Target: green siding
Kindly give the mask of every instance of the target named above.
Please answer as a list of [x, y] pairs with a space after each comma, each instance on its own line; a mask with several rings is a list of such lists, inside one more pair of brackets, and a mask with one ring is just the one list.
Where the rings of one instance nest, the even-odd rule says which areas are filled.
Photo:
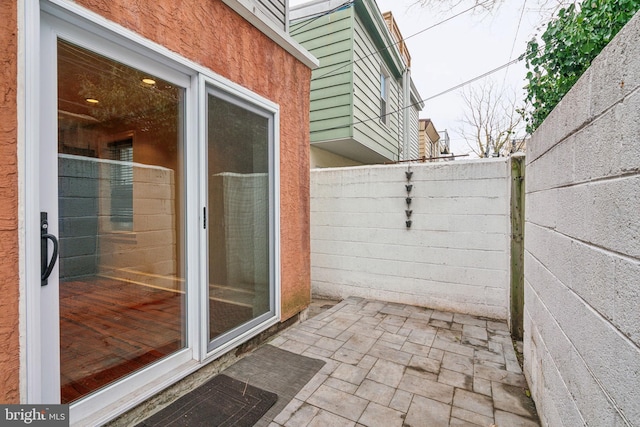
[[[329, 109], [335, 106], [335, 104], [344, 105], [349, 105], [351, 98], [349, 95], [338, 95], [340, 96], [326, 97], [311, 100], [311, 110], [317, 111]], [[350, 114], [349, 110], [346, 114]]]
[[[398, 112], [402, 99], [402, 87], [401, 80], [395, 78], [385, 63], [359, 18], [356, 18], [356, 30], [354, 38], [354, 50], [356, 61], [354, 65], [354, 118], [356, 131], [362, 138], [361, 143], [384, 155], [391, 160], [397, 160], [402, 133], [401, 116]], [[379, 118], [380, 114], [380, 73], [381, 68], [385, 69], [389, 75], [389, 97], [386, 111], [390, 112], [388, 125], [383, 123]]]
[[[319, 17], [315, 17], [291, 22], [290, 35], [320, 61], [320, 67], [313, 71], [311, 85], [310, 138], [312, 143], [350, 139], [390, 160], [398, 160], [402, 152], [403, 134], [403, 101], [402, 80], [403, 64], [397, 49], [384, 49], [392, 42], [382, 18], [371, 14], [378, 13], [373, 0], [362, 0], [347, 8]], [[389, 96], [387, 104], [388, 124], [380, 120], [380, 69], [384, 68], [389, 76]], [[417, 116], [412, 118], [417, 124]]]
[[320, 66], [312, 72], [310, 124], [311, 134], [310, 138], [312, 143], [320, 141], [352, 137], [352, 77], [354, 8], [351, 7], [317, 19], [310, 23], [308, 19], [292, 23], [290, 32], [294, 39], [304, 47], [319, 60]]

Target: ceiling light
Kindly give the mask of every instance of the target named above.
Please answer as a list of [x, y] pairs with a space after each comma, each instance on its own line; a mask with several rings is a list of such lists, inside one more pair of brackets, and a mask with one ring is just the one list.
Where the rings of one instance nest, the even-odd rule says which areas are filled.
[[143, 78], [142, 81], [145, 84], [149, 85], [153, 85], [157, 82], [153, 79], [149, 78]]
[[99, 103], [99, 100], [98, 100], [94, 98], [85, 98], [86, 102], [93, 104], [95, 104]]

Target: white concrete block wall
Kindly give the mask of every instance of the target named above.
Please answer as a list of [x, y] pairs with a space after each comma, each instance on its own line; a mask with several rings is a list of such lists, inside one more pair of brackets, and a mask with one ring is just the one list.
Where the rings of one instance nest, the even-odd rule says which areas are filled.
[[411, 164], [412, 228], [406, 229], [407, 164], [311, 170], [311, 275], [313, 295], [336, 297], [358, 296], [430, 307], [503, 319], [507, 319], [510, 276], [509, 272], [510, 260], [510, 167], [507, 159]]
[[526, 173], [525, 281], [525, 334], [524, 343], [525, 371], [543, 426], [640, 426], [640, 42], [640, 14], [632, 20], [594, 62], [592, 66], [536, 132], [528, 146]]

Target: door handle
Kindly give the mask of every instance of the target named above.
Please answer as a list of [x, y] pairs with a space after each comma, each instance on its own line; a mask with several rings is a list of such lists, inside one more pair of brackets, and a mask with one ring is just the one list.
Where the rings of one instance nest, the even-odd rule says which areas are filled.
[[[47, 212], [41, 212], [41, 286], [44, 286], [48, 284], [48, 278], [51, 274], [56, 262], [58, 254], [58, 239], [53, 235], [48, 233], [48, 227]], [[48, 250], [48, 243], [49, 239], [53, 244], [53, 253], [51, 258], [49, 261]]]

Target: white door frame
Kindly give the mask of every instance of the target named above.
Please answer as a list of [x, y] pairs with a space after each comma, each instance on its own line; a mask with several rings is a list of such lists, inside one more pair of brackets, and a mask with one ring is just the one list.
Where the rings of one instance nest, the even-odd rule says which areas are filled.
[[[185, 234], [187, 301], [187, 348], [172, 355], [133, 375], [124, 382], [115, 383], [71, 405], [71, 422], [98, 425], [128, 410], [279, 321], [281, 302], [280, 269], [280, 183], [279, 172], [280, 118], [277, 104], [187, 59], [68, 0], [19, 1], [19, 35], [20, 41], [18, 83], [19, 101], [18, 124], [18, 153], [21, 188], [20, 193], [21, 212], [19, 216], [21, 261], [20, 301], [21, 315], [21, 337], [20, 390], [22, 403], [45, 403], [43, 378], [50, 374], [47, 363], [59, 366], [50, 356], [42, 342], [43, 336], [41, 309], [46, 303], [58, 306], [57, 294], [54, 303], [43, 297], [40, 282], [40, 217], [42, 192], [40, 187], [41, 137], [57, 135], [57, 99], [54, 92], [41, 86], [41, 72], [50, 86], [56, 87], [56, 79], [45, 72], [56, 69], [55, 49], [44, 53], [41, 59], [41, 37], [52, 39], [51, 46], [55, 46], [56, 35], [139, 69], [149, 69], [151, 62], [160, 68], [149, 71], [168, 81], [180, 81], [181, 87], [186, 87], [184, 128]], [[206, 190], [198, 178], [204, 179], [206, 141], [204, 133], [206, 85], [220, 88], [274, 113], [273, 157], [274, 167], [274, 205], [273, 246], [275, 317], [251, 329], [212, 352], [208, 352], [206, 293], [207, 264], [206, 259], [207, 230], [202, 227], [203, 210], [207, 202]], [[48, 222], [56, 226], [51, 229], [57, 236], [57, 219]], [[55, 161], [51, 162], [57, 170], [57, 147]], [[133, 391], [133, 385], [144, 385], [138, 389]]]
[[[71, 19], [61, 19], [67, 11], [43, 3], [43, 10], [36, 6], [38, 2], [25, 2], [30, 6], [25, 8], [26, 26], [34, 31], [25, 37], [25, 45], [29, 47], [25, 56], [25, 98], [23, 122], [24, 138], [24, 186], [25, 280], [22, 286], [25, 296], [24, 309], [26, 328], [22, 370], [26, 383], [22, 389], [22, 400], [31, 403], [60, 403], [60, 389], [58, 265], [55, 266], [47, 286], [40, 287], [40, 211], [48, 210], [50, 233], [58, 237], [57, 174], [57, 70], [56, 41], [59, 37], [98, 53], [154, 74], [185, 89], [183, 154], [184, 158], [185, 206], [185, 250], [186, 254], [198, 252], [198, 210], [187, 207], [198, 203], [198, 190], [188, 190], [197, 185], [198, 173], [197, 98], [199, 79], [194, 70], [173, 63], [162, 56], [145, 55], [140, 52], [148, 53], [134, 42], [123, 43], [122, 39], [98, 26], [95, 33], [85, 28], [92, 23], [73, 14]], [[196, 288], [187, 291], [186, 347], [143, 370], [130, 375], [125, 381], [117, 382], [71, 404], [71, 423], [90, 418], [98, 423], [113, 416], [115, 407], [121, 413], [199, 367], [200, 316]], [[187, 286], [199, 283], [197, 260], [185, 265]], [[136, 399], [122, 399], [136, 389]]]

